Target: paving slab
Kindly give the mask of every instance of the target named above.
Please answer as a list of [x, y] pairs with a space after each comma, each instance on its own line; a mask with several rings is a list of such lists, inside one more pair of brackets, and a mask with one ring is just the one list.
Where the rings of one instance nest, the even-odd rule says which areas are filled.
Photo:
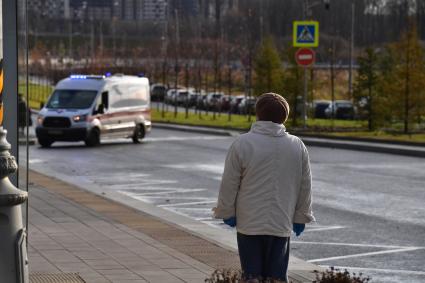
[[[159, 282], [193, 282], [194, 278], [201, 282], [207, 277], [210, 271], [201, 263], [191, 258], [178, 259], [179, 252], [174, 250], [135, 230], [131, 229], [101, 215], [42, 187], [37, 185], [32, 185], [30, 189], [30, 197], [29, 256], [31, 277], [33, 282], [50, 282], [46, 278], [52, 278], [59, 275], [76, 274], [87, 283], [110, 282], [120, 283]], [[77, 211], [81, 212], [76, 215], [72, 214]], [[88, 214], [91, 218], [85, 218]]]

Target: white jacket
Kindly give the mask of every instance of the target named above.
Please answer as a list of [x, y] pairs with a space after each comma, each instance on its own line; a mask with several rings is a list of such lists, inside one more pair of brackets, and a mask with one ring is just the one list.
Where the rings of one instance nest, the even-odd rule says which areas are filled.
[[217, 206], [215, 213], [215, 218], [226, 219], [236, 215], [237, 221], [237, 232], [248, 235], [272, 235], [282, 237], [290, 237], [293, 223], [308, 223], [315, 220], [312, 211], [311, 176], [308, 153], [306, 147], [299, 138], [287, 133], [285, 127], [282, 125], [267, 121], [257, 121], [252, 126], [250, 132], [239, 136], [232, 144], [227, 154]]

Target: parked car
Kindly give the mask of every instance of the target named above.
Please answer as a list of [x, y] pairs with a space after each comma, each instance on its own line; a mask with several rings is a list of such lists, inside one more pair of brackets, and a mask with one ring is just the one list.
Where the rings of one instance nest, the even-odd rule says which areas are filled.
[[354, 106], [352, 102], [347, 100], [337, 100], [332, 103], [330, 103], [328, 107], [325, 110], [325, 114], [327, 118], [331, 118], [333, 114], [336, 119], [354, 119], [355, 115], [355, 111]]
[[207, 109], [206, 98], [207, 100], [207, 95], [201, 93], [197, 98], [196, 107], [197, 109], [201, 110], [205, 110]]
[[219, 102], [220, 100], [224, 94], [222, 93], [212, 92], [207, 95], [206, 102], [206, 106], [208, 110], [219, 110]]
[[232, 96], [231, 99], [230, 104], [231, 112], [235, 114], [239, 114], [239, 106], [240, 102], [244, 99], [244, 95], [239, 95], [237, 96]]
[[189, 91], [185, 89], [179, 89], [175, 95], [174, 94], [174, 99], [172, 102], [172, 104], [176, 104], [179, 106], [185, 106], [188, 101]]
[[224, 95], [220, 98], [219, 103], [219, 110], [223, 112], [228, 112], [230, 109], [231, 97], [228, 95]]
[[176, 94], [176, 89], [172, 88], [173, 89], [169, 89], [166, 94], [164, 100], [165, 103], [170, 104], [171, 104], [174, 98], [175, 92]]
[[325, 100], [315, 100], [317, 101], [313, 101], [313, 105], [314, 117], [317, 118], [327, 118], [325, 111], [329, 106], [331, 103], [331, 101]]
[[255, 108], [256, 98], [252, 97], [248, 97], [246, 98], [244, 97], [239, 104], [238, 109], [239, 107], [239, 113], [244, 115], [249, 114], [254, 115], [255, 113]]
[[197, 92], [189, 92], [188, 105], [188, 107], [196, 107], [197, 105], [198, 98], [202, 95], [201, 94]]
[[151, 90], [151, 100], [154, 101], [164, 101], [164, 98], [167, 92], [167, 88], [165, 85], [161, 84], [152, 84], [151, 87], [150, 92]]

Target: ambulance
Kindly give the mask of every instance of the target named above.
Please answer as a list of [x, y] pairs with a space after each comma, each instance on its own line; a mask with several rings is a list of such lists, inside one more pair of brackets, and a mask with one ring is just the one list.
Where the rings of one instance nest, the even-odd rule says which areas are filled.
[[120, 74], [108, 76], [88, 75], [73, 75], [60, 81], [39, 113], [37, 118], [36, 133], [38, 143], [43, 147], [50, 147], [55, 141], [84, 141], [87, 146], [98, 146], [103, 139], [120, 138], [129, 138], [135, 143], [139, 143], [151, 129], [150, 88], [148, 79], [144, 77], [131, 76]]

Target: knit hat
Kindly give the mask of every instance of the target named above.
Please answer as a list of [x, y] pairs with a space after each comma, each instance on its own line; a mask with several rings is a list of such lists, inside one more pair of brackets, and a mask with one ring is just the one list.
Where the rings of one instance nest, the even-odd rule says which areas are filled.
[[289, 115], [289, 106], [287, 102], [281, 95], [274, 93], [265, 93], [258, 97], [256, 104], [256, 111], [257, 119], [261, 121], [271, 121], [275, 123], [282, 124], [286, 121]]

